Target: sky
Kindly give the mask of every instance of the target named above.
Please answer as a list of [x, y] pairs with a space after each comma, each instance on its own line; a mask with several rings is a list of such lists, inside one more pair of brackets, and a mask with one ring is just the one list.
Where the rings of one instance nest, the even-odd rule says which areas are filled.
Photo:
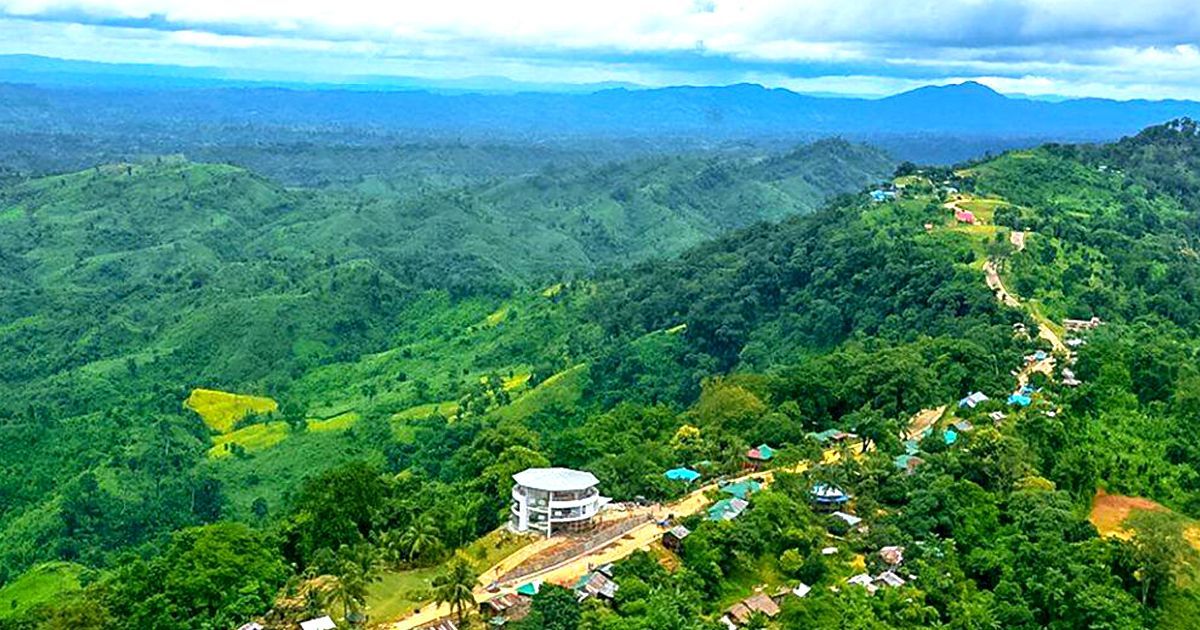
[[235, 74], [319, 81], [345, 81], [365, 75], [450, 79], [489, 76], [536, 83], [630, 83], [648, 86], [753, 83], [805, 92], [881, 96], [925, 85], [975, 80], [1009, 94], [1200, 100], [1200, 1], [1179, 0], [325, 0], [0, 0], [0, 54], [29, 54], [89, 61], [219, 67]]

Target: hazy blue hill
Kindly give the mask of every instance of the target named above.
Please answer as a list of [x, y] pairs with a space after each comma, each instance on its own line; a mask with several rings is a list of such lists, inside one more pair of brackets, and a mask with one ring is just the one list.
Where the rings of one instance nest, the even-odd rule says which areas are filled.
[[77, 142], [104, 137], [108, 147], [126, 146], [130, 152], [159, 146], [159, 153], [175, 152], [224, 145], [253, 127], [261, 137], [290, 132], [395, 133], [417, 138], [523, 141], [530, 139], [551, 143], [625, 139], [691, 143], [694, 147], [732, 141], [792, 140], [837, 135], [905, 149], [898, 157], [920, 161], [968, 158], [980, 152], [969, 145], [948, 157], [946, 138], [971, 138], [986, 151], [1009, 147], [1014, 142], [1099, 140], [1115, 138], [1181, 115], [1200, 115], [1200, 104], [1186, 101], [1118, 101], [1099, 99], [1048, 101], [1006, 97], [976, 83], [920, 89], [883, 99], [823, 98], [753, 85], [643, 89], [609, 89], [592, 92], [443, 93], [418, 90], [376, 91], [258, 87], [218, 83], [200, 88], [156, 89], [147, 88], [101, 89], [7, 85], [7, 106], [0, 110], [0, 128], [16, 137], [23, 133], [63, 133]]

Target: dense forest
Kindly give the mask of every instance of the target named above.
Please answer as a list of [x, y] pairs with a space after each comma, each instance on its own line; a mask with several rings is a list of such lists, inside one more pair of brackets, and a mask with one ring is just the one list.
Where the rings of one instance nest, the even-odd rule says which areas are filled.
[[[1185, 119], [1106, 145], [1048, 145], [948, 168], [899, 164], [867, 147], [829, 140], [768, 156], [686, 154], [536, 165], [535, 172], [290, 187], [238, 167], [160, 157], [47, 177], [13, 177], [0, 190], [0, 432], [11, 448], [0, 450], [0, 628], [234, 628], [252, 619], [278, 629], [323, 612], [351, 624], [387, 622], [383, 591], [411, 574], [431, 575], [429, 585], [403, 592], [406, 607], [454, 600], [474, 586], [507, 513], [511, 475], [530, 466], [586, 468], [616, 501], [671, 502], [689, 489], [662, 476], [666, 469], [694, 464], [708, 477], [737, 475], [749, 446], [777, 446], [784, 466], [822, 458], [815, 431], [853, 430], [864, 442], [832, 463], [779, 472], [738, 520], [682, 519], [692, 532], [675, 553], [633, 553], [612, 569], [620, 589], [610, 605], [547, 584], [535, 597], [520, 630], [706, 629], [759, 584], [811, 584], [811, 595], [787, 600], [773, 619], [755, 615], [749, 628], [1187, 628], [1200, 613], [1198, 552], [1187, 541], [1200, 515], [1200, 457], [1193, 427], [1200, 411], [1200, 277], [1195, 242], [1200, 235], [1200, 134]], [[197, 387], [256, 395], [278, 403], [217, 426], [195, 411]], [[1130, 519], [1126, 536], [1106, 536], [1088, 518], [1097, 490], [1157, 502]], [[883, 571], [878, 549], [903, 545], [905, 585], [874, 592], [845, 584], [854, 573]], [[1036, 333], [1095, 315], [1105, 324], [1079, 336], [1072, 388], [1062, 370], [1069, 357]], [[853, 494], [863, 526], [852, 528], [812, 507], [813, 484], [835, 485]], [[1016, 366], [1034, 352], [1061, 354], [1057, 371], [1030, 375], [1031, 406], [1006, 405]], [[901, 438], [913, 415], [949, 404], [947, 415], [913, 446]], [[990, 264], [1022, 305], [1004, 305], [984, 281]], [[972, 202], [981, 222], [961, 225], [947, 204]], [[893, 463], [915, 446], [924, 462], [910, 473]], [[953, 404], [976, 390], [993, 399], [970, 409]], [[949, 421], [974, 425], [950, 439]], [[897, 197], [873, 200], [881, 185]]]

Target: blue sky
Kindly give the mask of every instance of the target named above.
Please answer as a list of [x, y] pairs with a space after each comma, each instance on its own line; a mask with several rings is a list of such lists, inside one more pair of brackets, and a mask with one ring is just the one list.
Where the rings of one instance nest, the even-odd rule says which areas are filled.
[[1193, 0], [965, 0], [499, 0], [487, 1], [445, 0], [0, 0], [0, 54], [32, 54], [93, 61], [223, 67], [237, 72], [337, 81], [360, 75], [391, 75], [447, 79], [495, 75], [528, 82], [584, 83], [618, 81], [650, 86], [752, 82], [809, 92], [884, 95], [927, 84], [975, 79], [1002, 92], [1044, 95], [1200, 99], [1200, 4]]

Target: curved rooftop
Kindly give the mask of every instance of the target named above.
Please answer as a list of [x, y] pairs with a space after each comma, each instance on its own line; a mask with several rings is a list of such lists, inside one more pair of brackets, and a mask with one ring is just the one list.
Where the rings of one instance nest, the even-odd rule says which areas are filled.
[[598, 485], [598, 480], [592, 473], [564, 468], [529, 468], [512, 476], [517, 485], [529, 488], [554, 492], [577, 490], [583, 490]]

